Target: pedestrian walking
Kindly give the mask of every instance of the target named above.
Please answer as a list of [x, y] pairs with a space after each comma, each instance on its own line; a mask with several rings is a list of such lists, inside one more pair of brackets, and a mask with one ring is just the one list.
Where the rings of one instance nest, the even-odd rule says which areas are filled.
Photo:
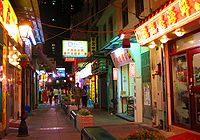
[[48, 100], [47, 93], [47, 89], [44, 89], [42, 93], [42, 99], [43, 103], [47, 103], [47, 98]]
[[82, 107], [87, 107], [87, 95], [88, 97], [87, 86], [85, 85], [83, 86], [82, 97]]
[[51, 106], [52, 104], [52, 99], [54, 95], [53, 94], [53, 88], [50, 88], [49, 100], [50, 104]]
[[56, 105], [58, 102], [58, 93], [59, 93], [58, 89], [54, 89], [54, 100]]
[[62, 94], [62, 90], [63, 89], [59, 88], [58, 93], [59, 103], [61, 104], [62, 100], [62, 96], [63, 92]]
[[79, 111], [80, 107], [80, 101], [82, 94], [82, 89], [79, 87], [79, 83], [76, 83], [75, 92], [74, 91], [75, 102], [76, 106], [77, 105]]

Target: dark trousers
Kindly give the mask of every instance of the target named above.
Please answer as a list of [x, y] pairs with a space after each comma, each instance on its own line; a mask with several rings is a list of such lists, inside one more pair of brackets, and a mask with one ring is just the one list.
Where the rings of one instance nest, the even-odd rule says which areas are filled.
[[87, 107], [87, 96], [82, 96], [82, 105], [83, 107]]

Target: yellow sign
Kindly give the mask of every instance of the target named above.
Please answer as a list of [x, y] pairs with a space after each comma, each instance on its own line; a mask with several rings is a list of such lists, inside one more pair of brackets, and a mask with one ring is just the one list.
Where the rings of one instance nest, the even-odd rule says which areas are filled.
[[10, 35], [17, 43], [19, 38], [19, 33], [17, 25], [18, 23], [17, 17], [9, 1], [10, 0], [0, 0], [0, 21], [8, 32], [9, 36]]

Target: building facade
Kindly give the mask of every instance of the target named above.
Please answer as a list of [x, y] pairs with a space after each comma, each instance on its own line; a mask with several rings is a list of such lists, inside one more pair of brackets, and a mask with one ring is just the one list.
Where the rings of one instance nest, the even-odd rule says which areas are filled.
[[156, 124], [160, 124], [164, 129], [173, 128], [173, 125], [192, 130], [199, 131], [199, 102], [198, 98], [199, 84], [199, 66], [198, 62], [199, 56], [199, 40], [198, 36], [199, 32], [199, 7], [200, 3], [198, 0], [194, 1], [189, 1], [182, 0], [180, 1], [175, 0], [171, 1], [168, 1], [165, 5], [161, 7], [137, 26], [136, 25], [135, 31], [138, 41], [141, 46], [147, 46], [151, 47], [150, 53], [151, 73], [152, 77], [151, 80], [152, 92], [156, 93], [152, 97], [153, 101], [152, 102], [154, 106], [155, 110], [155, 116]]

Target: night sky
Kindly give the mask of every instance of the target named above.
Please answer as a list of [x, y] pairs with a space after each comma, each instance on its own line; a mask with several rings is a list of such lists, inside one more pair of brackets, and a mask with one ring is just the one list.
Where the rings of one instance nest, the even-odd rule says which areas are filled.
[[[74, 14], [78, 12], [82, 6], [82, 2], [83, 0], [41, 0], [40, 3], [40, 13], [43, 30], [45, 38], [44, 51], [44, 52], [48, 57], [52, 57], [56, 59], [57, 67], [66, 67], [67, 73], [71, 73], [72, 71], [71, 72], [72, 63], [68, 63], [64, 62], [64, 60], [62, 56], [62, 40], [68, 40], [70, 37], [70, 31], [65, 30], [65, 27], [67, 30], [70, 26], [70, 17]], [[55, 49], [56, 53], [54, 54], [51, 53], [51, 49], [52, 44], [55, 44]], [[71, 10], [71, 5], [75, 5], [74, 6], [73, 10]], [[66, 32], [58, 36], [57, 35], [65, 31]], [[55, 5], [53, 5], [53, 2], [55, 2]], [[61, 27], [62, 28], [57, 28], [57, 27]]]

